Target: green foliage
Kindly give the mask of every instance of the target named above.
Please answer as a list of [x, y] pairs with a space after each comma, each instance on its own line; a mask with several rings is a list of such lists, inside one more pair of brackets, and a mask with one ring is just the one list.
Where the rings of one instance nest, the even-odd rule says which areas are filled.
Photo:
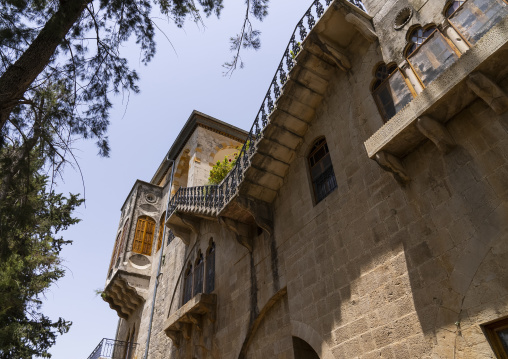
[[[48, 177], [44, 174], [40, 148], [35, 148], [17, 166], [18, 171], [12, 175], [6, 189], [6, 199], [0, 203], [0, 358], [31, 358], [35, 356], [50, 358], [48, 350], [55, 342], [57, 335], [68, 331], [71, 323], [60, 318], [56, 321], [52, 321], [41, 313], [41, 297], [51, 284], [63, 276], [64, 272], [59, 256], [62, 246], [71, 242], [55, 235], [80, 220], [72, 217], [72, 211], [83, 202], [76, 195], [70, 194], [68, 198], [47, 189]], [[0, 152], [0, 170], [3, 180], [9, 177], [4, 174], [10, 171], [13, 155], [19, 148], [12, 146], [5, 146]]]
[[209, 184], [215, 185], [219, 184], [234, 167], [236, 165], [237, 155], [236, 153], [234, 159], [230, 159], [226, 156], [223, 161], [218, 161], [211, 169], [208, 181]]

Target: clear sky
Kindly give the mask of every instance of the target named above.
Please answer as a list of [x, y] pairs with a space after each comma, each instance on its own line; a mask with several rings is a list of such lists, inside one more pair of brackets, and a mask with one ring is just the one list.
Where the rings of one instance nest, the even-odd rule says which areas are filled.
[[[231, 58], [228, 39], [239, 31], [245, 11], [244, 0], [224, 0], [225, 7], [219, 20], [213, 17], [205, 19], [205, 30], [189, 21], [182, 30], [161, 20], [157, 23], [164, 29], [177, 53], [162, 35], [158, 35], [158, 53], [152, 62], [146, 67], [139, 63], [139, 52], [135, 46], [125, 47], [125, 53], [141, 76], [139, 96], [132, 94], [129, 99], [117, 96], [111, 118], [109, 137], [112, 150], [109, 158], [100, 158], [92, 141], [75, 143], [75, 152], [83, 173], [86, 192], [86, 206], [81, 206], [75, 214], [83, 220], [64, 233], [65, 239], [73, 240], [73, 244], [64, 248], [62, 255], [67, 272], [65, 277], [51, 287], [46, 296], [43, 312], [55, 320], [60, 316], [73, 322], [70, 332], [59, 337], [56, 344], [50, 351], [55, 359], [86, 359], [102, 338], [114, 338], [118, 319], [116, 313], [99, 297], [95, 296], [95, 289], [103, 289], [120, 216], [120, 209], [136, 179], [149, 181], [177, 135], [193, 110], [197, 110], [249, 131], [296, 24], [311, 4], [313, 0], [274, 0], [270, 2], [269, 16], [261, 23], [253, 21], [254, 27], [262, 31], [262, 48], [258, 51], [249, 50], [241, 52], [246, 67], [235, 72], [231, 78], [223, 76], [222, 64]], [[63, 182], [57, 189], [64, 193], [83, 193], [80, 173], [67, 166]]]

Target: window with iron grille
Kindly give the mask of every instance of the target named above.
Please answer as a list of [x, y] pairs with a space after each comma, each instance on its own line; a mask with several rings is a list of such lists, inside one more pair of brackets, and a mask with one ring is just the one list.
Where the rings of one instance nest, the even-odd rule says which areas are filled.
[[136, 253], [147, 255], [151, 255], [153, 238], [154, 236], [155, 221], [151, 218], [147, 216], [142, 216], [138, 218], [135, 233], [135, 237], [133, 243], [133, 247], [132, 251]]
[[322, 200], [330, 193], [337, 188], [337, 184], [327, 144], [326, 139], [323, 137], [314, 142], [308, 157], [309, 164], [315, 199], [316, 203], [320, 202]]
[[192, 293], [193, 275], [192, 266], [189, 262], [184, 278], [184, 292], [183, 301], [182, 305], [188, 302], [192, 297]]
[[194, 296], [198, 294], [203, 292], [203, 279], [204, 265], [203, 256], [200, 252], [197, 259], [196, 260], [194, 272], [194, 287], [193, 294]]
[[204, 292], [209, 293], [213, 292], [215, 283], [215, 244], [212, 239], [211, 241], [210, 239], [210, 245], [207, 251], [206, 258], [206, 277], [205, 285], [206, 287]]

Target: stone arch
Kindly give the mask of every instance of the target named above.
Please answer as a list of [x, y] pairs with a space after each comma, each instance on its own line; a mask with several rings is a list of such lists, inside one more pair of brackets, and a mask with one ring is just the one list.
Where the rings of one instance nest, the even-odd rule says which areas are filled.
[[259, 327], [269, 311], [273, 306], [287, 295], [287, 287], [284, 287], [272, 296], [267, 302], [250, 326], [246, 336], [243, 343], [238, 359], [244, 359], [246, 356], [250, 345]]
[[308, 343], [321, 359], [335, 359], [335, 358], [329, 346], [323, 339], [320, 334], [316, 331], [310, 326], [304, 323], [295, 320], [291, 320], [291, 335], [301, 339]]

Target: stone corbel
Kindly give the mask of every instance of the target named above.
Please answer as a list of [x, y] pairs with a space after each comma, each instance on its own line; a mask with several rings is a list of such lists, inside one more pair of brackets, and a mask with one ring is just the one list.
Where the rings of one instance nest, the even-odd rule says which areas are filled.
[[375, 154], [375, 161], [385, 170], [390, 172], [394, 175], [397, 180], [403, 183], [406, 183], [410, 181], [410, 177], [406, 173], [404, 168], [400, 160], [396, 157], [389, 153], [382, 151]]
[[174, 346], [178, 348], [180, 347], [182, 334], [180, 331], [174, 330], [169, 330], [169, 329], [165, 331], [166, 335], [172, 340]]
[[375, 42], [378, 38], [378, 37], [371, 23], [367, 20], [349, 11], [345, 16], [346, 21], [354, 26], [357, 31], [367, 40], [370, 42]]
[[335, 46], [331, 44], [317, 34], [311, 32], [310, 38], [315, 45], [317, 45], [324, 55], [332, 61], [342, 70], [347, 72], [351, 67], [351, 63], [348, 57], [343, 50], [339, 49]]
[[183, 244], [189, 245], [191, 238], [192, 231], [191, 231], [186, 228], [179, 226], [177, 226], [171, 223], [166, 223], [167, 227], [170, 228], [174, 235], [179, 238], [185, 243]]
[[418, 118], [416, 124], [418, 129], [421, 133], [432, 141], [438, 148], [442, 153], [447, 153], [457, 145], [451, 135], [443, 124], [436, 120], [428, 116], [422, 116]]
[[202, 308], [206, 311], [208, 320], [212, 323], [215, 323], [216, 321], [216, 304], [214, 303], [203, 303], [202, 306]]
[[190, 323], [185, 323], [179, 322], [175, 324], [177, 330], [181, 332], [184, 339], [186, 340], [190, 340], [192, 331], [192, 324]]
[[487, 103], [496, 114], [502, 114], [508, 110], [508, 98], [504, 91], [493, 81], [480, 72], [477, 71], [470, 74], [468, 77], [466, 82], [469, 88], [478, 96]]
[[258, 201], [244, 197], [238, 196], [236, 200], [239, 206], [243, 209], [250, 213], [250, 214], [254, 219], [257, 225], [265, 231], [271, 236], [273, 233], [273, 216], [272, 211], [268, 204]]
[[196, 326], [197, 329], [201, 332], [203, 328], [202, 321], [202, 316], [197, 314], [191, 313], [186, 314], [186, 316], [189, 321]]
[[251, 252], [253, 251], [253, 245], [251, 237], [250, 239], [248, 228], [246, 229], [247, 225], [244, 224], [225, 217], [219, 217], [219, 223], [227, 228], [234, 233], [235, 233], [237, 241]]

